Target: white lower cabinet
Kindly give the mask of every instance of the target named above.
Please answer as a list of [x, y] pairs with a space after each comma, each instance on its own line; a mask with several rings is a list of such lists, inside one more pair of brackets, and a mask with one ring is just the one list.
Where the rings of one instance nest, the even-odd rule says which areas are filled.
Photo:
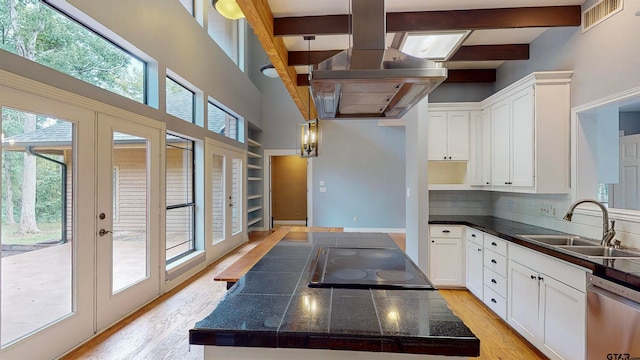
[[585, 332], [586, 310], [585, 280], [586, 270], [571, 265], [513, 244], [510, 246], [508, 300], [509, 307], [508, 316], [508, 323], [520, 334], [551, 359], [585, 359]]
[[430, 240], [429, 247], [429, 279], [434, 285], [442, 287], [465, 287], [464, 264], [464, 249], [463, 226], [430, 225], [429, 236]]
[[479, 231], [470, 228], [466, 228], [466, 234], [465, 238], [466, 242], [466, 288], [479, 299], [483, 299], [483, 233]]

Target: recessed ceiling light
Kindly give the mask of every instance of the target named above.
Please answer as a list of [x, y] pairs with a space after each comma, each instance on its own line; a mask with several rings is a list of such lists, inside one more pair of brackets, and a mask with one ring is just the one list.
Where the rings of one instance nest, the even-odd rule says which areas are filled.
[[399, 50], [407, 54], [415, 57], [428, 59], [438, 61], [447, 61], [469, 35], [470, 31], [453, 31], [451, 32], [408, 33], [404, 39]]

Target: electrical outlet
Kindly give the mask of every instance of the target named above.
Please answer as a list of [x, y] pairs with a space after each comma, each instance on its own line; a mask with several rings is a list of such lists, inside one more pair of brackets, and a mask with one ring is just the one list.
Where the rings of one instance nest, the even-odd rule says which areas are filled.
[[456, 207], [458, 204], [458, 197], [456, 196], [452, 196], [451, 199], [451, 205], [452, 207]]
[[354, 216], [353, 218], [353, 222], [357, 222], [358, 220], [357, 216]]
[[508, 210], [513, 210], [514, 206], [513, 200], [511, 199], [509, 199], [508, 202]]
[[538, 211], [539, 215], [544, 216], [551, 217], [555, 216], [555, 209], [552, 205], [548, 204], [541, 204], [539, 205], [539, 209]]

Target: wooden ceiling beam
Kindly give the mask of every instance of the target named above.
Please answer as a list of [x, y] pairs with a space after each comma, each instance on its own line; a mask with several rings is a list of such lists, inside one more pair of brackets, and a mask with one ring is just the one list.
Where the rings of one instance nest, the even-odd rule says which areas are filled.
[[[409, 32], [443, 30], [475, 30], [538, 27], [550, 27], [579, 26], [581, 22], [581, 8], [578, 4], [574, 6], [559, 6], [508, 8], [461, 10], [387, 13], [387, 32]], [[349, 34], [350, 15], [329, 15], [325, 16], [311, 16], [275, 18], [273, 22], [273, 35], [278, 36], [332, 35], [341, 34]]]
[[[496, 82], [496, 69], [448, 69], [448, 76], [444, 83], [479, 83]], [[309, 83], [308, 74], [297, 74], [297, 85], [301, 87], [308, 87]]]
[[317, 117], [315, 107], [309, 101], [308, 91], [306, 87], [298, 87], [297, 82], [297, 75], [294, 67], [287, 65], [287, 58], [288, 51], [282, 39], [274, 36], [274, 18], [266, 0], [236, 0], [240, 8], [251, 26], [274, 67], [278, 71], [279, 76], [296, 105], [305, 119]]
[[[476, 61], [529, 60], [529, 44], [503, 44], [501, 45], [482, 45], [462, 46], [448, 61]], [[342, 51], [343, 50], [326, 50], [322, 51], [289, 51], [288, 56], [288, 66], [307, 66], [311, 64], [317, 64]]]
[[448, 61], [484, 61], [529, 60], [530, 56], [529, 48], [529, 44], [505, 44], [501, 45], [479, 45], [461, 46], [452, 56]]

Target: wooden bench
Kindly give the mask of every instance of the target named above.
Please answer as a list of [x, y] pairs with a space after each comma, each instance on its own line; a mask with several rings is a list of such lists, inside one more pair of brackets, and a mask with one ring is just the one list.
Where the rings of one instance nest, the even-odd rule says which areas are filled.
[[220, 273], [214, 277], [214, 281], [227, 281], [227, 290], [243, 276], [266, 254], [282, 239], [290, 232], [342, 232], [344, 228], [312, 227], [281, 227], [267, 237], [260, 243]]

